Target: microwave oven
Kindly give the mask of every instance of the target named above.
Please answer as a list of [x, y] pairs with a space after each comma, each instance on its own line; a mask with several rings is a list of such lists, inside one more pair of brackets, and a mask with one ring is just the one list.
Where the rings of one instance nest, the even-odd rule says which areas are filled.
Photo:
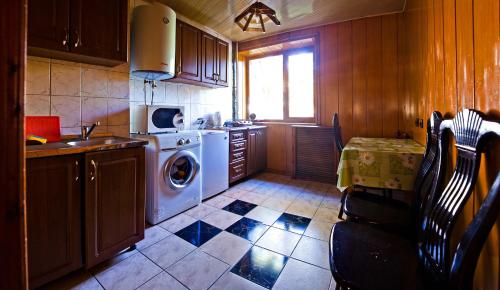
[[184, 107], [180, 106], [150, 105], [139, 105], [131, 107], [131, 132], [141, 134], [154, 134], [172, 132], [176, 132], [184, 129]]

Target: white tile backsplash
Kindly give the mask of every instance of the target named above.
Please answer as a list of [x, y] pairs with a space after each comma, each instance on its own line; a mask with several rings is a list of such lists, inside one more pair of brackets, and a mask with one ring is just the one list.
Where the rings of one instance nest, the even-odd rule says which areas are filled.
[[[99, 120], [102, 125], [95, 131], [124, 135], [129, 131], [131, 119], [131, 112], [134, 105], [145, 104], [143, 79], [136, 79], [129, 74], [129, 63], [113, 67], [107, 67], [39, 57], [28, 56], [26, 75], [26, 88], [25, 109], [26, 115], [52, 115], [61, 117], [62, 134], [80, 134], [80, 125], [86, 125]], [[232, 95], [231, 86], [224, 88], [210, 88], [170, 82], [157, 82], [158, 86], [155, 91], [154, 104], [161, 105], [184, 106], [185, 129], [196, 129], [192, 124], [196, 119], [220, 111], [223, 120], [231, 118], [232, 110]], [[142, 0], [129, 0], [131, 14], [134, 6], [149, 3]], [[151, 87], [146, 86], [146, 103], [151, 105]]]
[[[75, 96], [81, 96], [81, 69], [80, 64], [70, 64], [70, 65], [55, 63], [51, 63], [50, 77], [50, 81], [51, 85], [50, 95]], [[28, 68], [28, 74], [30, 73]]]
[[[232, 113], [232, 93], [230, 87], [224, 88], [212, 88], [169, 82], [160, 82], [155, 90], [154, 105], [161, 105], [184, 106], [185, 124], [185, 129], [197, 129], [196, 125], [193, 125], [197, 118], [204, 117], [219, 111], [223, 121], [230, 118]], [[134, 86], [134, 95], [130, 96], [131, 103], [136, 105], [140, 104], [144, 104], [144, 100], [143, 79], [136, 79], [130, 83]], [[147, 104], [151, 103], [151, 90], [149, 84], [146, 89], [147, 93]]]
[[[121, 134], [129, 129], [129, 81], [128, 64], [111, 68], [52, 59], [29, 56], [27, 61], [25, 111], [26, 115], [45, 115], [60, 116], [61, 122], [61, 131], [62, 135], [73, 134], [79, 134], [81, 125], [88, 125], [96, 121], [101, 121], [101, 126], [97, 127], [96, 132], [117, 132]], [[109, 118], [113, 122], [112, 131], [107, 125]], [[108, 118], [108, 105], [113, 116]]]

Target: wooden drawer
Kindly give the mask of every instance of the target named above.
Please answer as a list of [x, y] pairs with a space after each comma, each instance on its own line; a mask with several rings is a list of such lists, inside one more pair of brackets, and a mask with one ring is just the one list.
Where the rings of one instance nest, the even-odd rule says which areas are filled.
[[234, 162], [229, 165], [229, 182], [234, 182], [246, 176], [246, 163], [244, 159], [239, 161]]
[[231, 142], [230, 145], [230, 149], [231, 155], [234, 152], [240, 151], [244, 151], [246, 148], [247, 141], [245, 140], [237, 142]]
[[238, 131], [234, 132], [231, 132], [230, 135], [230, 140], [233, 141], [244, 140], [245, 138], [245, 131]]
[[245, 157], [245, 150], [238, 150], [240, 151], [231, 152], [230, 155], [230, 162], [238, 161], [238, 160], [246, 158]]

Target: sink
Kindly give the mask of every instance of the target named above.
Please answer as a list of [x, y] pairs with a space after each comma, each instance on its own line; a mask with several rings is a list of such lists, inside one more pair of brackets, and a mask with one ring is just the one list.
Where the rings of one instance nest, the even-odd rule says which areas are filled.
[[88, 140], [75, 140], [64, 142], [67, 144], [71, 146], [85, 147], [86, 146], [107, 145], [118, 144], [123, 143], [127, 141], [127, 139], [116, 137], [95, 137], [97, 138], [92, 138]]

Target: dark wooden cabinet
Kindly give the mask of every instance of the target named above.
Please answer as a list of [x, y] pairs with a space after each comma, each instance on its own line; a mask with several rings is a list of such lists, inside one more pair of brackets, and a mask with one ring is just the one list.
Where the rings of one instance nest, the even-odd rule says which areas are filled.
[[235, 182], [243, 178], [265, 170], [267, 163], [267, 150], [266, 127], [260, 127], [255, 129], [244, 129], [232, 131], [230, 133], [230, 140], [229, 147], [230, 145], [229, 183]]
[[103, 261], [112, 257], [118, 252], [136, 243], [144, 238], [145, 217], [144, 213], [145, 197], [145, 178], [144, 174], [145, 148], [135, 148], [88, 153], [85, 156], [86, 187], [85, 192], [85, 207], [86, 267], [89, 268]]
[[34, 0], [29, 0], [28, 7], [28, 54], [46, 57], [50, 57], [83, 62], [107, 65], [116, 65], [127, 61], [128, 0], [54, 0], [50, 1]]
[[256, 164], [257, 172], [264, 171], [267, 167], [267, 128], [257, 129], [256, 140]]
[[201, 31], [198, 29], [181, 21], [177, 21], [176, 42], [176, 77], [179, 79], [191, 80], [200, 82], [202, 78], [201, 65]]
[[247, 130], [242, 130], [240, 131], [231, 131], [229, 135], [230, 139], [229, 146], [230, 146], [229, 151], [230, 156], [229, 159], [229, 181], [230, 183], [238, 181], [246, 176], [247, 162], [246, 164], [247, 146]]
[[70, 39], [69, 40], [70, 26], [70, 0], [54, 0], [50, 1], [42, 0], [29, 0], [28, 11], [28, 45], [31, 47], [38, 47], [58, 51], [69, 51]]
[[261, 128], [262, 129], [250, 129], [248, 132], [248, 138], [247, 161], [247, 175], [250, 175], [262, 171], [266, 169], [267, 161], [267, 149], [266, 130]]
[[217, 68], [216, 75], [217, 84], [223, 86], [228, 86], [228, 76], [229, 54], [229, 44], [223, 40], [217, 39], [217, 46], [216, 44], [217, 50], [217, 59], [216, 64]]
[[81, 235], [81, 219], [82, 181], [80, 169], [81, 160], [80, 156], [71, 156], [67, 156], [27, 159], [26, 185], [28, 244], [28, 258], [30, 287], [34, 288], [82, 267]]
[[248, 133], [248, 139], [247, 160], [247, 174], [250, 175], [256, 172], [257, 170], [257, 130], [249, 130]]
[[226, 42], [212, 35], [179, 20], [177, 20], [176, 43], [176, 77], [166, 81], [177, 82], [212, 87], [219, 87], [228, 86], [229, 54], [229, 44]]
[[127, 62], [127, 14], [128, 0], [71, 0], [71, 52], [87, 56], [122, 61]]
[[216, 84], [217, 82], [217, 38], [211, 35], [206, 33], [202, 33], [202, 82], [212, 84]]

